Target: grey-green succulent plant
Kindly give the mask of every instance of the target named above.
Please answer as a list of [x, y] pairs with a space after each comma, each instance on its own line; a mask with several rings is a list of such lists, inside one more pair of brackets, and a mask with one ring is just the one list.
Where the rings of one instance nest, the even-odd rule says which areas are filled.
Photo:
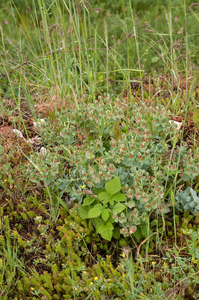
[[198, 197], [196, 192], [191, 188], [188, 187], [184, 192], [181, 190], [178, 192], [175, 198], [177, 202], [176, 201], [176, 206], [178, 210], [182, 212], [182, 206], [185, 211], [190, 210], [192, 214], [196, 215], [195, 214], [199, 211], [199, 197]]

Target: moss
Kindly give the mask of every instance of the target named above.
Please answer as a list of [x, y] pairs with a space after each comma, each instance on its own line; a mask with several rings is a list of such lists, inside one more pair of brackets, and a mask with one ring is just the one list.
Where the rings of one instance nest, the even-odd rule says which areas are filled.
[[187, 220], [190, 222], [194, 217], [195, 216], [191, 214], [187, 216]]
[[22, 230], [23, 229], [23, 225], [22, 224], [18, 224], [18, 230]]
[[197, 231], [198, 226], [194, 224], [193, 226], [193, 230], [196, 231]]
[[[30, 287], [30, 285], [34, 287], [39, 288], [41, 287], [41, 280], [40, 278], [38, 282], [35, 278], [31, 277], [30, 280], [29, 284], [28, 282], [28, 287]], [[25, 278], [24, 279], [24, 284], [26, 282], [27, 285], [27, 282]]]
[[66, 294], [62, 296], [64, 297], [63, 298], [67, 300], [67, 299], [71, 299], [71, 294]]
[[60, 296], [55, 294], [54, 294], [52, 298], [54, 300], [59, 300], [60, 298]]
[[166, 220], [165, 225], [170, 227], [174, 225], [169, 221], [167, 221]]
[[85, 239], [86, 244], [91, 244], [91, 239], [88, 235]]
[[34, 286], [35, 288], [36, 284], [38, 288], [39, 287], [41, 286], [35, 282], [36, 283], [32, 285], [32, 282], [29, 280], [31, 280], [30, 276], [29, 278], [25, 277], [22, 278], [24, 279], [21, 279], [23, 286], [25, 294], [27, 295], [29, 294], [29, 290], [31, 286]]
[[47, 292], [47, 290], [42, 287], [41, 286], [40, 290], [43, 295], [47, 297], [47, 300], [52, 300], [52, 299], [51, 295]]
[[17, 285], [18, 291], [21, 293], [23, 293], [24, 289], [22, 282], [19, 280], [18, 279]]
[[53, 264], [51, 267], [51, 268], [53, 275], [57, 275], [59, 272], [57, 264]]
[[[61, 285], [63, 286], [61, 286], [63, 291], [68, 293], [72, 292], [72, 282], [71, 278], [65, 278], [65, 283]], [[66, 283], [67, 283], [70, 282], [70, 285], [66, 285]]]
[[184, 211], [184, 217], [186, 218], [190, 215], [190, 211], [188, 210], [186, 211]]
[[92, 247], [93, 252], [97, 252], [97, 245], [95, 244], [93, 244]]
[[59, 225], [63, 225], [63, 220], [62, 219], [58, 219], [57, 224]]
[[60, 284], [56, 284], [54, 287], [57, 293], [60, 294], [61, 294], [62, 289]]
[[119, 245], [122, 246], [120, 247], [127, 246], [127, 241], [125, 239], [121, 238], [119, 241]]
[[4, 207], [1, 206], [0, 209], [0, 217], [3, 217], [4, 213]]
[[7, 213], [10, 213], [11, 209], [10, 207], [7, 207]]
[[33, 219], [36, 215], [37, 214], [32, 211], [28, 211], [27, 213], [29, 217]]
[[24, 220], [28, 220], [28, 215], [27, 217], [26, 213], [23, 213], [22, 211], [21, 216], [23, 219]]
[[179, 226], [179, 222], [180, 224], [179, 220], [179, 216], [177, 215], [175, 215], [175, 221], [177, 226]]

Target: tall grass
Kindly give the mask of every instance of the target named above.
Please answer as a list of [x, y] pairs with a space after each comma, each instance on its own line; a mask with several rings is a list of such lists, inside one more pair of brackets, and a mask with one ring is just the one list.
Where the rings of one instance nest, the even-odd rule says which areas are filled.
[[[123, 0], [118, 6], [125, 15], [125, 19], [121, 18], [121, 13], [116, 15], [108, 13], [105, 9], [89, 7], [84, 1], [80, 3], [78, 1], [60, 2], [56, 0], [48, 7], [46, 1], [38, 1], [29, 13], [28, 26], [18, 10], [12, 7], [6, 10], [6, 16], [12, 17], [19, 31], [19, 39], [15, 38], [9, 28], [13, 31], [13, 24], [8, 17], [9, 23], [1, 28], [1, 64], [2, 72], [15, 78], [21, 77], [30, 90], [34, 87], [40, 88], [41, 91], [46, 90], [53, 94], [58, 93], [64, 101], [67, 95], [72, 97], [77, 107], [81, 97], [94, 98], [96, 94], [109, 93], [117, 94], [124, 84], [123, 91], [129, 86], [129, 82], [137, 77], [141, 78], [144, 70], [154, 72], [154, 68], [162, 68], [163, 73], [172, 72], [171, 80], [178, 81], [178, 73], [188, 69], [188, 65], [177, 60], [180, 55], [184, 55], [184, 50], [180, 51], [172, 45], [176, 43], [186, 47], [186, 53], [189, 49], [189, 60], [191, 65], [191, 52], [194, 60], [194, 54], [191, 49], [194, 34], [195, 46], [198, 39], [195, 28], [190, 22], [189, 16], [185, 16], [186, 22], [185, 26], [182, 16], [183, 3], [177, 3], [175, 7], [169, 6], [168, 12], [164, 11], [159, 2], [160, 6], [153, 6], [155, 19], [159, 19], [157, 30], [147, 23], [143, 29], [142, 26], [147, 16], [146, 11], [143, 17], [135, 14], [135, 8], [139, 6], [139, 1], [132, 6], [130, 1], [125, 8]], [[185, 33], [177, 36], [177, 26], [189, 27], [189, 36]], [[176, 12], [179, 21], [173, 21]], [[157, 9], [161, 8], [161, 13], [157, 16]], [[173, 85], [171, 81], [170, 91], [172, 95]], [[142, 99], [143, 101], [143, 91], [141, 82]], [[184, 7], [187, 9], [187, 2]]]

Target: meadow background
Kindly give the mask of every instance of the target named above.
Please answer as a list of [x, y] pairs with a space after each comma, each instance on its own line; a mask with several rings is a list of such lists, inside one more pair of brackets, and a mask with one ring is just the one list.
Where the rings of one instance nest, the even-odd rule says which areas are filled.
[[[199, 115], [198, 111], [199, 87], [198, 83], [199, 5], [188, 0], [165, 1], [161, 0], [109, 1], [82, 0], [68, 1], [63, 0], [7, 1], [1, 0], [0, 6], [0, 208], [0, 299], [6, 300], [37, 299], [193, 299], [199, 299], [198, 263], [199, 259], [199, 190], [199, 156], [198, 145]], [[179, 122], [180, 129], [172, 121]]]

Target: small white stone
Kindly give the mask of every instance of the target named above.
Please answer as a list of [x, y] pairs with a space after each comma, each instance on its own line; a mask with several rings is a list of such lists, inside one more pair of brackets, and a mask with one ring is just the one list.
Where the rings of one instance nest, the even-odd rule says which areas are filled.
[[45, 147], [41, 147], [40, 152], [44, 157], [47, 153], [47, 151]]
[[15, 133], [21, 138], [26, 139], [22, 136], [24, 135], [21, 133], [22, 132], [17, 129], [16, 129], [11, 130]]
[[179, 130], [181, 129], [183, 123], [182, 122], [178, 122], [173, 120], [169, 120], [170, 124], [174, 124], [173, 123], [177, 125], [176, 129]]
[[45, 120], [43, 119], [39, 119], [41, 120], [37, 122], [33, 122], [33, 126], [35, 130], [37, 129], [40, 124], [45, 122]]
[[33, 145], [41, 144], [42, 142], [42, 140], [39, 136], [35, 136], [35, 137], [29, 139], [30, 143]]

